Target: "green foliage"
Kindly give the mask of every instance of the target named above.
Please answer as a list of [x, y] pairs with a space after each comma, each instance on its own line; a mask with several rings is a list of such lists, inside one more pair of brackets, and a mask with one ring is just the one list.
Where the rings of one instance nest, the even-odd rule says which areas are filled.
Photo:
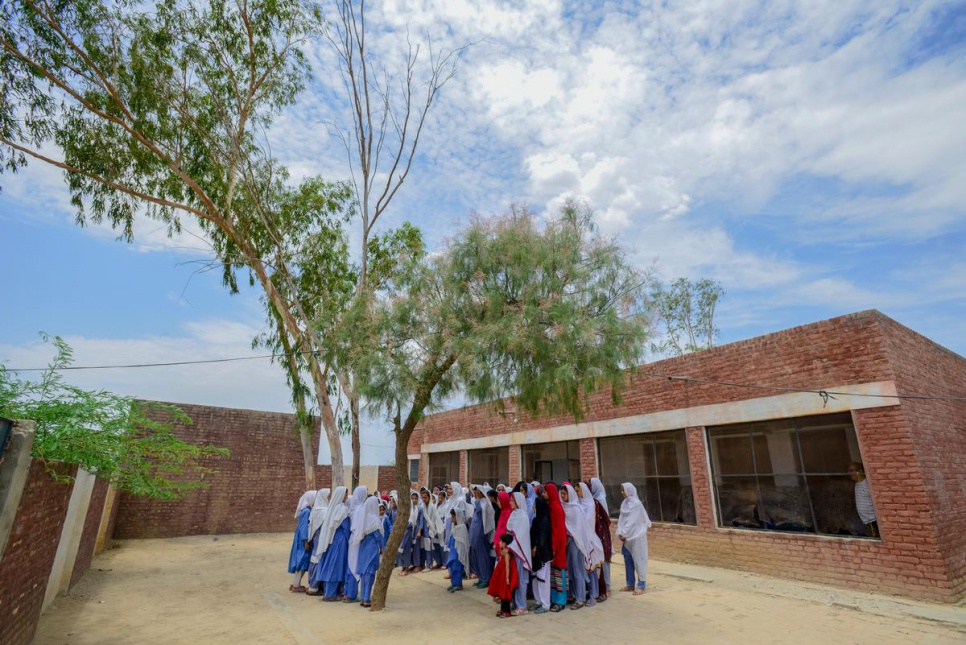
[[579, 418], [584, 414], [589, 393], [608, 386], [616, 400], [627, 378], [626, 369], [635, 366], [642, 355], [648, 328], [645, 312], [646, 277], [631, 266], [620, 246], [595, 231], [591, 211], [572, 201], [543, 226], [525, 209], [514, 208], [505, 216], [488, 220], [478, 219], [454, 240], [446, 251], [426, 259], [414, 258], [400, 278], [372, 296], [369, 316], [357, 308], [353, 325], [356, 346], [366, 348], [359, 366], [366, 400], [393, 415], [406, 408], [417, 414], [458, 390], [481, 402], [511, 397], [514, 404], [530, 413], [567, 413]]
[[666, 285], [660, 283], [656, 284], [651, 294], [652, 302], [664, 332], [661, 342], [653, 343], [653, 350], [677, 356], [713, 347], [719, 331], [714, 322], [714, 317], [718, 301], [725, 292], [719, 282], [708, 279], [693, 281], [683, 278], [678, 279]]
[[[190, 419], [176, 406], [142, 402], [105, 391], [88, 391], [65, 383], [61, 371], [72, 363], [72, 350], [61, 338], [43, 336], [44, 340], [52, 342], [57, 349], [57, 354], [39, 381], [21, 380], [0, 366], [0, 416], [31, 420], [37, 425], [32, 454], [50, 465], [57, 463], [76, 464], [120, 489], [136, 495], [158, 498], [176, 498], [193, 489], [207, 486], [201, 479], [210, 469], [202, 467], [199, 461], [205, 458], [228, 455], [227, 449], [189, 444], [177, 438], [172, 432], [171, 423], [190, 423]], [[171, 422], [158, 421], [157, 417], [169, 417]]]

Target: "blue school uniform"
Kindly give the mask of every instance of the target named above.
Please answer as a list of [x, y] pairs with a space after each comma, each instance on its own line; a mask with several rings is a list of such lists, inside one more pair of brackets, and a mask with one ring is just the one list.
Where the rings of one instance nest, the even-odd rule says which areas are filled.
[[375, 577], [379, 567], [381, 553], [385, 543], [385, 537], [381, 531], [375, 531], [365, 536], [360, 544], [359, 550], [358, 569], [360, 575], [359, 586], [359, 591], [362, 601], [366, 603], [371, 602], [371, 593]]
[[461, 587], [463, 582], [464, 568], [458, 557], [454, 536], [451, 534], [447, 543], [448, 553], [445, 565], [450, 574], [451, 586]]
[[306, 571], [310, 568], [311, 562], [311, 551], [306, 551], [305, 546], [305, 542], [309, 540], [308, 532], [311, 509], [306, 508], [299, 512], [297, 527], [293, 539], [293, 543], [290, 556], [288, 572], [293, 574], [300, 571]]
[[339, 585], [344, 582], [346, 572], [348, 568], [348, 543], [350, 535], [350, 520], [346, 517], [335, 532], [332, 542], [320, 559], [311, 581], [313, 587], [318, 587], [318, 583], [324, 583], [324, 596], [328, 598], [337, 597]]
[[492, 573], [494, 564], [493, 559], [490, 555], [490, 542], [484, 532], [482, 503], [489, 503], [489, 500], [476, 500], [474, 503], [475, 509], [469, 529], [470, 555], [470, 570], [478, 576], [480, 586], [488, 586]]

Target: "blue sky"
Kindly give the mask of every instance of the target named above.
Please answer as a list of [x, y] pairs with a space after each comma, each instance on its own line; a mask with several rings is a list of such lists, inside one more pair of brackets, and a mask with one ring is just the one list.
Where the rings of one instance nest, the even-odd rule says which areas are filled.
[[[966, 350], [966, 2], [745, 1], [668, 3], [424, 2], [409, 0], [370, 6], [371, 44], [388, 61], [398, 60], [403, 30], [432, 34], [437, 47], [480, 41], [467, 52], [431, 118], [417, 165], [382, 225], [388, 227], [408, 219], [423, 227], [432, 247], [458, 231], [471, 212], [498, 213], [514, 200], [549, 213], [570, 195], [592, 203], [603, 231], [621, 237], [642, 267], [655, 263], [662, 277], [717, 278], [727, 291], [718, 318], [724, 343], [873, 307], [962, 355]], [[62, 335], [76, 348], [77, 364], [151, 362], [250, 355], [250, 339], [262, 329], [263, 317], [256, 291], [229, 296], [215, 272], [194, 274], [206, 256], [204, 242], [188, 234], [172, 241], [151, 221], [139, 221], [133, 246], [118, 242], [110, 229], [75, 226], [60, 174], [36, 164], [16, 176], [0, 175], [0, 228], [8, 277], [0, 292], [12, 309], [0, 321], [0, 360], [12, 368], [43, 365], [51, 352], [38, 341], [39, 330]], [[288, 398], [277, 368], [261, 360], [218, 365], [127, 371], [76, 372], [74, 382], [155, 399], [289, 411]], [[273, 149], [298, 177], [318, 173], [331, 178], [346, 177], [346, 159], [322, 122], [344, 122], [344, 111], [334, 100], [331, 53], [320, 43], [309, 52], [317, 74], [312, 86], [270, 131]], [[364, 464], [392, 458], [384, 424], [373, 419], [364, 430]]]

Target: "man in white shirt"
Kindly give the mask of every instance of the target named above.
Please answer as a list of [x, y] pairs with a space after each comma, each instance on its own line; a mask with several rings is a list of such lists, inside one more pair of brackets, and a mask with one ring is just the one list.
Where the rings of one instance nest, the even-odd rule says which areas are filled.
[[871, 537], [878, 538], [879, 534], [876, 517], [868, 481], [866, 478], [863, 465], [857, 462], [852, 462], [849, 467], [849, 473], [855, 483], [855, 503], [857, 512], [861, 520], [866, 526], [868, 532]]

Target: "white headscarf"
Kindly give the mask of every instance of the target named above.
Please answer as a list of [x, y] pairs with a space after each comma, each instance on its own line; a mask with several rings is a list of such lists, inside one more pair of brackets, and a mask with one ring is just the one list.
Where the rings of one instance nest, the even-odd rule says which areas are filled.
[[513, 509], [508, 520], [506, 529], [514, 538], [509, 548], [528, 571], [532, 571], [531, 557], [530, 522], [526, 508], [526, 496], [521, 492], [515, 492], [511, 496], [517, 508]]
[[622, 488], [626, 494], [626, 498], [622, 501], [617, 530], [619, 536], [626, 540], [633, 540], [645, 534], [651, 525], [647, 512], [638, 496], [634, 485], [628, 482], [622, 484]]
[[585, 483], [579, 481], [582, 496], [577, 500], [588, 523], [588, 528], [591, 533], [596, 534], [596, 508], [591, 491]]
[[470, 571], [469, 555], [470, 545], [464, 510], [462, 506], [456, 506], [453, 510], [456, 516], [456, 521], [453, 525], [452, 530], [452, 535], [454, 540], [457, 556], [465, 571]]
[[483, 519], [483, 531], [484, 535], [491, 535], [495, 529], [495, 515], [494, 510], [490, 501], [486, 494], [491, 488], [485, 484], [481, 486], [474, 485], [473, 487], [480, 491], [483, 496], [480, 500], [475, 500], [475, 503], [480, 505]]
[[327, 510], [329, 503], [329, 497], [330, 489], [324, 488], [318, 491], [311, 510], [309, 525], [309, 531], [308, 535], [310, 540], [314, 536], [316, 531], [322, 526]]
[[574, 488], [569, 484], [560, 489], [567, 491], [568, 501], [564, 501], [561, 494], [561, 502], [565, 512], [565, 520], [567, 532], [573, 539], [584, 560], [585, 568], [589, 570], [604, 560], [603, 546], [595, 532], [588, 530], [587, 522]]
[[382, 521], [379, 515], [380, 500], [373, 496], [367, 498], [354, 514], [352, 520], [352, 525], [348, 553], [348, 565], [350, 570], [357, 579], [361, 576], [358, 571], [358, 558], [361, 542], [366, 536], [377, 531], [382, 532]]
[[[424, 535], [424, 537], [428, 537], [432, 540], [440, 536], [443, 532], [443, 523], [439, 515], [437, 505], [433, 500], [432, 494], [429, 494], [430, 502], [426, 503], [422, 501], [421, 490], [420, 495], [420, 505], [427, 523], [428, 532], [428, 536]], [[428, 489], [422, 489], [427, 491], [429, 493]]]
[[314, 504], [318, 491], [312, 490], [307, 491], [300, 497], [294, 517], [297, 519], [301, 511], [307, 508], [311, 508]]
[[607, 502], [606, 493], [601, 480], [595, 477], [590, 480], [590, 486], [594, 499], [601, 503], [605, 513], [610, 518], [610, 513]]
[[348, 490], [343, 486], [338, 486], [333, 493], [320, 531], [319, 540], [311, 559], [312, 563], [317, 563], [333, 541], [335, 533], [341, 524], [348, 516], [348, 509], [344, 502]]
[[363, 485], [359, 485], [354, 490], [351, 496], [347, 502], [347, 504], [350, 514], [352, 514], [363, 505], [368, 495], [368, 491], [367, 487]]
[[[415, 527], [418, 521], [418, 516], [421, 503], [421, 497], [417, 491], [412, 490], [410, 494], [410, 506], [411, 506], [407, 525]], [[414, 494], [417, 498], [416, 502], [412, 502], [412, 497]]]

